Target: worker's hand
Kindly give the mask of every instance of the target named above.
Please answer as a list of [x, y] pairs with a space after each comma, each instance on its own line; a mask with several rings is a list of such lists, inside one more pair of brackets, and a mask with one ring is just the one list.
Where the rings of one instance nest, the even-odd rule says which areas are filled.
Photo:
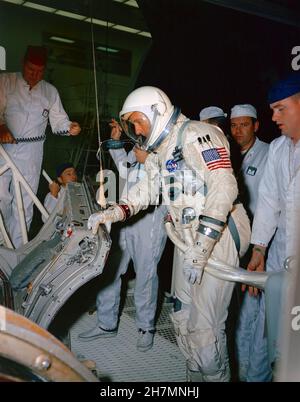
[[200, 284], [202, 279], [204, 269], [215, 245], [216, 240], [201, 233], [197, 233], [197, 239], [194, 245], [188, 248], [186, 252], [184, 257], [184, 261], [183, 270], [185, 277], [189, 283], [193, 284], [195, 283]]
[[[263, 272], [265, 267], [265, 255], [266, 247], [255, 245], [253, 248], [252, 252], [252, 256], [250, 261], [247, 267], [247, 270], [250, 271]], [[250, 285], [248, 291], [250, 296], [257, 296], [259, 292], [259, 289], [251, 286]], [[247, 285], [242, 285], [242, 291], [244, 292], [246, 289]]]
[[71, 136], [76, 136], [81, 132], [81, 128], [79, 124], [80, 123], [75, 122], [71, 122], [69, 129], [69, 132]]
[[122, 129], [119, 123], [114, 119], [113, 118], [109, 124], [111, 128], [111, 139], [119, 141], [121, 136], [122, 130]]
[[99, 225], [102, 224], [107, 224], [108, 222], [113, 223], [120, 221], [124, 221], [125, 217], [124, 213], [121, 207], [117, 204], [116, 204], [103, 211], [92, 214], [89, 218], [87, 224], [88, 229], [91, 229], [93, 234], [95, 235], [98, 231]]
[[148, 152], [140, 148], [136, 145], [133, 149], [134, 155], [135, 153], [136, 160], [140, 163], [144, 164], [149, 154]]
[[49, 184], [49, 189], [52, 196], [56, 198], [58, 197], [58, 194], [60, 190], [60, 185], [56, 182], [54, 181]]
[[0, 126], [0, 143], [3, 144], [12, 144], [16, 143], [16, 141], [12, 134], [5, 124], [1, 125]]

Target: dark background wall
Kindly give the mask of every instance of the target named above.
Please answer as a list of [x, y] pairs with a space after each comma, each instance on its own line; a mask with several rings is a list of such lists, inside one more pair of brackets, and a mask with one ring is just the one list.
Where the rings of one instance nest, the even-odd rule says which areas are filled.
[[[279, 134], [271, 120], [271, 115], [267, 100], [267, 92], [272, 82], [287, 72], [292, 72], [291, 62], [293, 58], [291, 51], [294, 46], [300, 45], [300, 32], [298, 28], [257, 16], [210, 4], [206, 2], [197, 0], [140, 0], [139, 4], [152, 34], [153, 44], [137, 79], [136, 86], [147, 85], [155, 85], [166, 91], [174, 103], [179, 105], [187, 116], [198, 119], [200, 109], [210, 105], [217, 105], [223, 108], [229, 113], [232, 106], [238, 103], [251, 103], [257, 107], [261, 124], [259, 136], [268, 142]], [[257, 1], [258, 10], [261, 2]]]

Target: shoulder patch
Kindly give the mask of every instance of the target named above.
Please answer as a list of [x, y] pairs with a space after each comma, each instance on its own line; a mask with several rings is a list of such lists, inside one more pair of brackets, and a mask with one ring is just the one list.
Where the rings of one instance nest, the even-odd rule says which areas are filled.
[[214, 170], [222, 168], [222, 169], [231, 168], [231, 162], [225, 147], [221, 147], [219, 148], [212, 148], [205, 150], [202, 151], [202, 156], [209, 170], [213, 171]]

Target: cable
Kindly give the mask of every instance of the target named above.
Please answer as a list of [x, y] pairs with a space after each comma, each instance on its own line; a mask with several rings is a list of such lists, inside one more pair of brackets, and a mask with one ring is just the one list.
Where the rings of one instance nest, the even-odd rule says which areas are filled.
[[[93, 67], [94, 78], [95, 94], [96, 112], [97, 126], [98, 144], [100, 149], [101, 144], [100, 121], [99, 111], [98, 88], [97, 81], [96, 62], [95, 51], [94, 38], [93, 15], [93, 0], [91, 0], [91, 6], [90, 10], [91, 18], [91, 31], [92, 45]], [[99, 181], [100, 179], [99, 188], [99, 192], [98, 203], [104, 210], [106, 207], [106, 202], [104, 192], [104, 183], [103, 170], [101, 152], [100, 150], [99, 157], [99, 166], [100, 170]]]

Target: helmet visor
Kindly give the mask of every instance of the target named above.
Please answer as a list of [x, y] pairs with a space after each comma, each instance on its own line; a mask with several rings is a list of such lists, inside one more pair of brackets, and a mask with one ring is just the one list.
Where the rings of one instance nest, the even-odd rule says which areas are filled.
[[121, 123], [123, 130], [127, 136], [137, 143], [141, 145], [145, 142], [151, 131], [151, 124], [148, 118], [144, 113], [140, 112], [134, 112], [129, 115], [127, 114], [121, 116]]

